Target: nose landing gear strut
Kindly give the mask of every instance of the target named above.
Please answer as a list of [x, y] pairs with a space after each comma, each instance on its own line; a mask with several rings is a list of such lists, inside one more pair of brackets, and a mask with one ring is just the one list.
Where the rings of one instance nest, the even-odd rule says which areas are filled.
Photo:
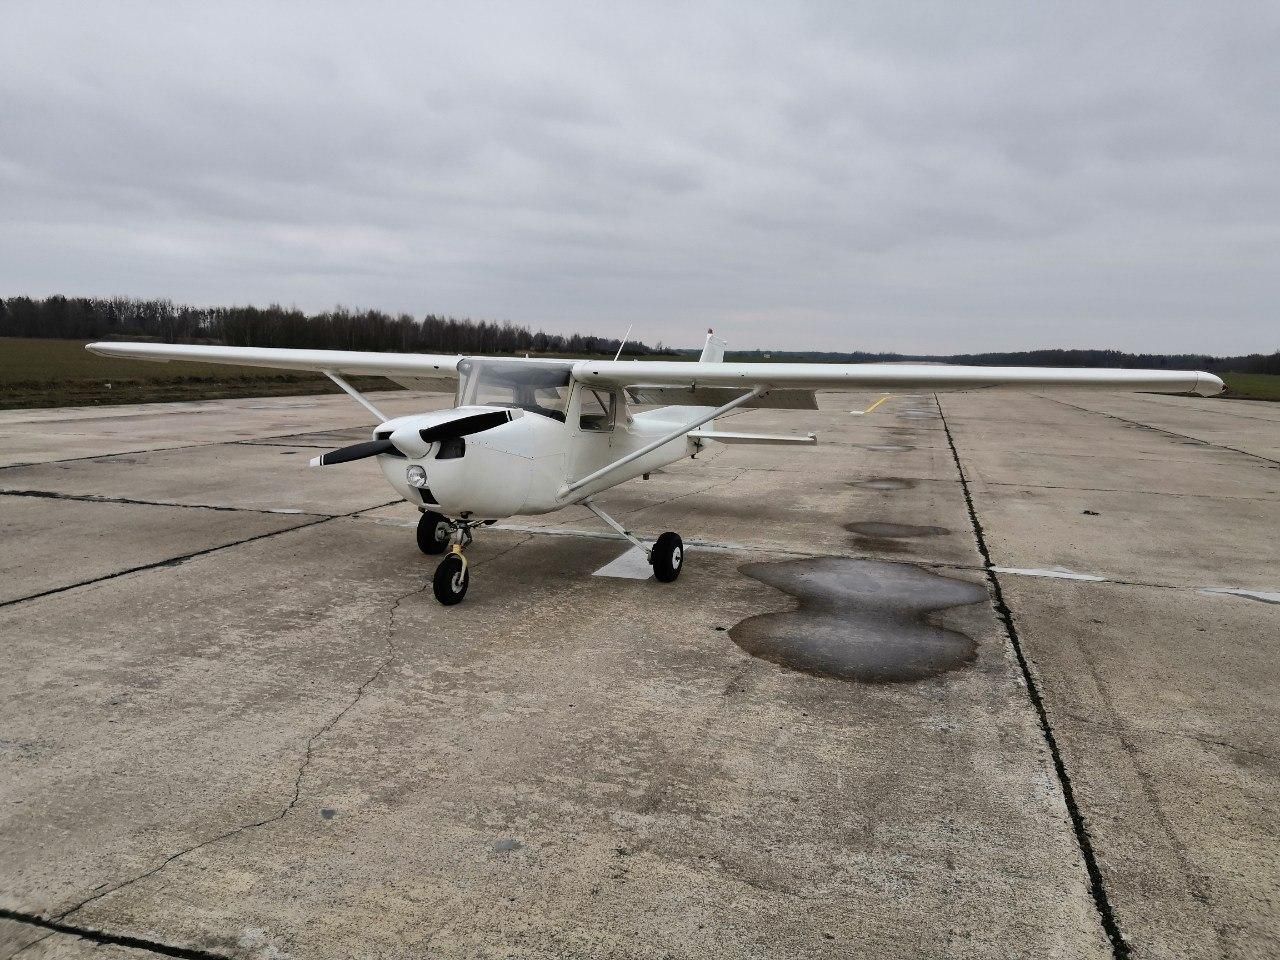
[[433, 592], [437, 600], [444, 605], [453, 605], [463, 601], [469, 585], [469, 571], [464, 549], [473, 539], [471, 528], [477, 524], [464, 520], [454, 521], [447, 554], [437, 567], [433, 577]]

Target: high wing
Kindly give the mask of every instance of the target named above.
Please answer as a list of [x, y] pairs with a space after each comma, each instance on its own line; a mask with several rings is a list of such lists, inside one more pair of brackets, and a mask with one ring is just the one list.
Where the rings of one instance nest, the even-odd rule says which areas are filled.
[[578, 361], [573, 368], [573, 378], [591, 385], [626, 388], [638, 393], [673, 388], [732, 388], [744, 392], [759, 387], [770, 389], [843, 391], [934, 391], [1003, 388], [1024, 389], [1087, 388], [1141, 392], [1216, 395], [1225, 388], [1220, 378], [1206, 372], [1131, 369], [973, 366], [882, 363], [852, 364], [803, 363], [692, 363], [657, 361], [589, 361]]
[[[1086, 388], [1162, 393], [1193, 393], [1208, 397], [1222, 392], [1225, 384], [1217, 377], [1206, 372], [1123, 369], [969, 366], [937, 364], [895, 364], [755, 363], [580, 360], [573, 365], [573, 378], [592, 385], [627, 388], [636, 394], [662, 395], [670, 403], [674, 388], [718, 394], [724, 390], [746, 391], [758, 387], [779, 391], [837, 391], [934, 391], [1001, 388], [1029, 389]], [[449, 382], [457, 379], [460, 356], [398, 353], [137, 343], [98, 342], [89, 344], [87, 350], [103, 356], [159, 361], [189, 361], [337, 374], [379, 375], [424, 388], [449, 389]]]
[[188, 361], [336, 374], [383, 376], [404, 384], [407, 380], [416, 389], [452, 390], [459, 375], [457, 368], [461, 356], [349, 351], [163, 344], [159, 343], [98, 342], [86, 345], [89, 351], [102, 356], [158, 361]]

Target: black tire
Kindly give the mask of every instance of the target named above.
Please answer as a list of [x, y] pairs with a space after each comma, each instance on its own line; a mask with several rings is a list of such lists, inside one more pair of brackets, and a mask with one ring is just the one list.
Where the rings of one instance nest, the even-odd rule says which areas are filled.
[[673, 532], [664, 532], [657, 540], [651, 550], [650, 559], [656, 579], [661, 582], [672, 582], [678, 578], [683, 565], [683, 543], [679, 535]]
[[421, 514], [417, 527], [417, 543], [419, 548], [423, 553], [431, 555], [441, 554], [448, 548], [451, 529], [448, 519], [437, 512], [428, 511]]
[[455, 553], [445, 557], [437, 567], [433, 579], [433, 591], [436, 598], [442, 605], [453, 605], [462, 601], [466, 594], [469, 584], [469, 570], [462, 557]]

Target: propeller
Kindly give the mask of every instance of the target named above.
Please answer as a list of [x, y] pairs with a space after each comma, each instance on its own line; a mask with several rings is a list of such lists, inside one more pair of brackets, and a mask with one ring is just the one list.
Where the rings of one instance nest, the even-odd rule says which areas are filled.
[[312, 466], [331, 465], [348, 462], [384, 454], [403, 456], [391, 441], [384, 438], [352, 445], [328, 452], [308, 462]]
[[[372, 440], [337, 449], [314, 458], [309, 462], [311, 466], [325, 466], [349, 462], [385, 454], [400, 457], [425, 455], [430, 445], [436, 442], [463, 437], [484, 431], [508, 422], [513, 418], [509, 410], [497, 410], [461, 417], [415, 431], [404, 427]], [[393, 438], [398, 439], [399, 445], [393, 442]]]
[[487, 430], [510, 421], [511, 417], [510, 411], [502, 410], [472, 415], [451, 420], [420, 430], [419, 435], [424, 442], [429, 443], [462, 437]]

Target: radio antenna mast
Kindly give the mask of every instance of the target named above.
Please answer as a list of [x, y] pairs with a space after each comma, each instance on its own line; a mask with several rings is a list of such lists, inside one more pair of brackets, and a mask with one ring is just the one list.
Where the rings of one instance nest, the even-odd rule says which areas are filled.
[[628, 326], [627, 330], [623, 337], [614, 359], [616, 362], [620, 357], [622, 350], [625, 345], [634, 326], [634, 322]]

